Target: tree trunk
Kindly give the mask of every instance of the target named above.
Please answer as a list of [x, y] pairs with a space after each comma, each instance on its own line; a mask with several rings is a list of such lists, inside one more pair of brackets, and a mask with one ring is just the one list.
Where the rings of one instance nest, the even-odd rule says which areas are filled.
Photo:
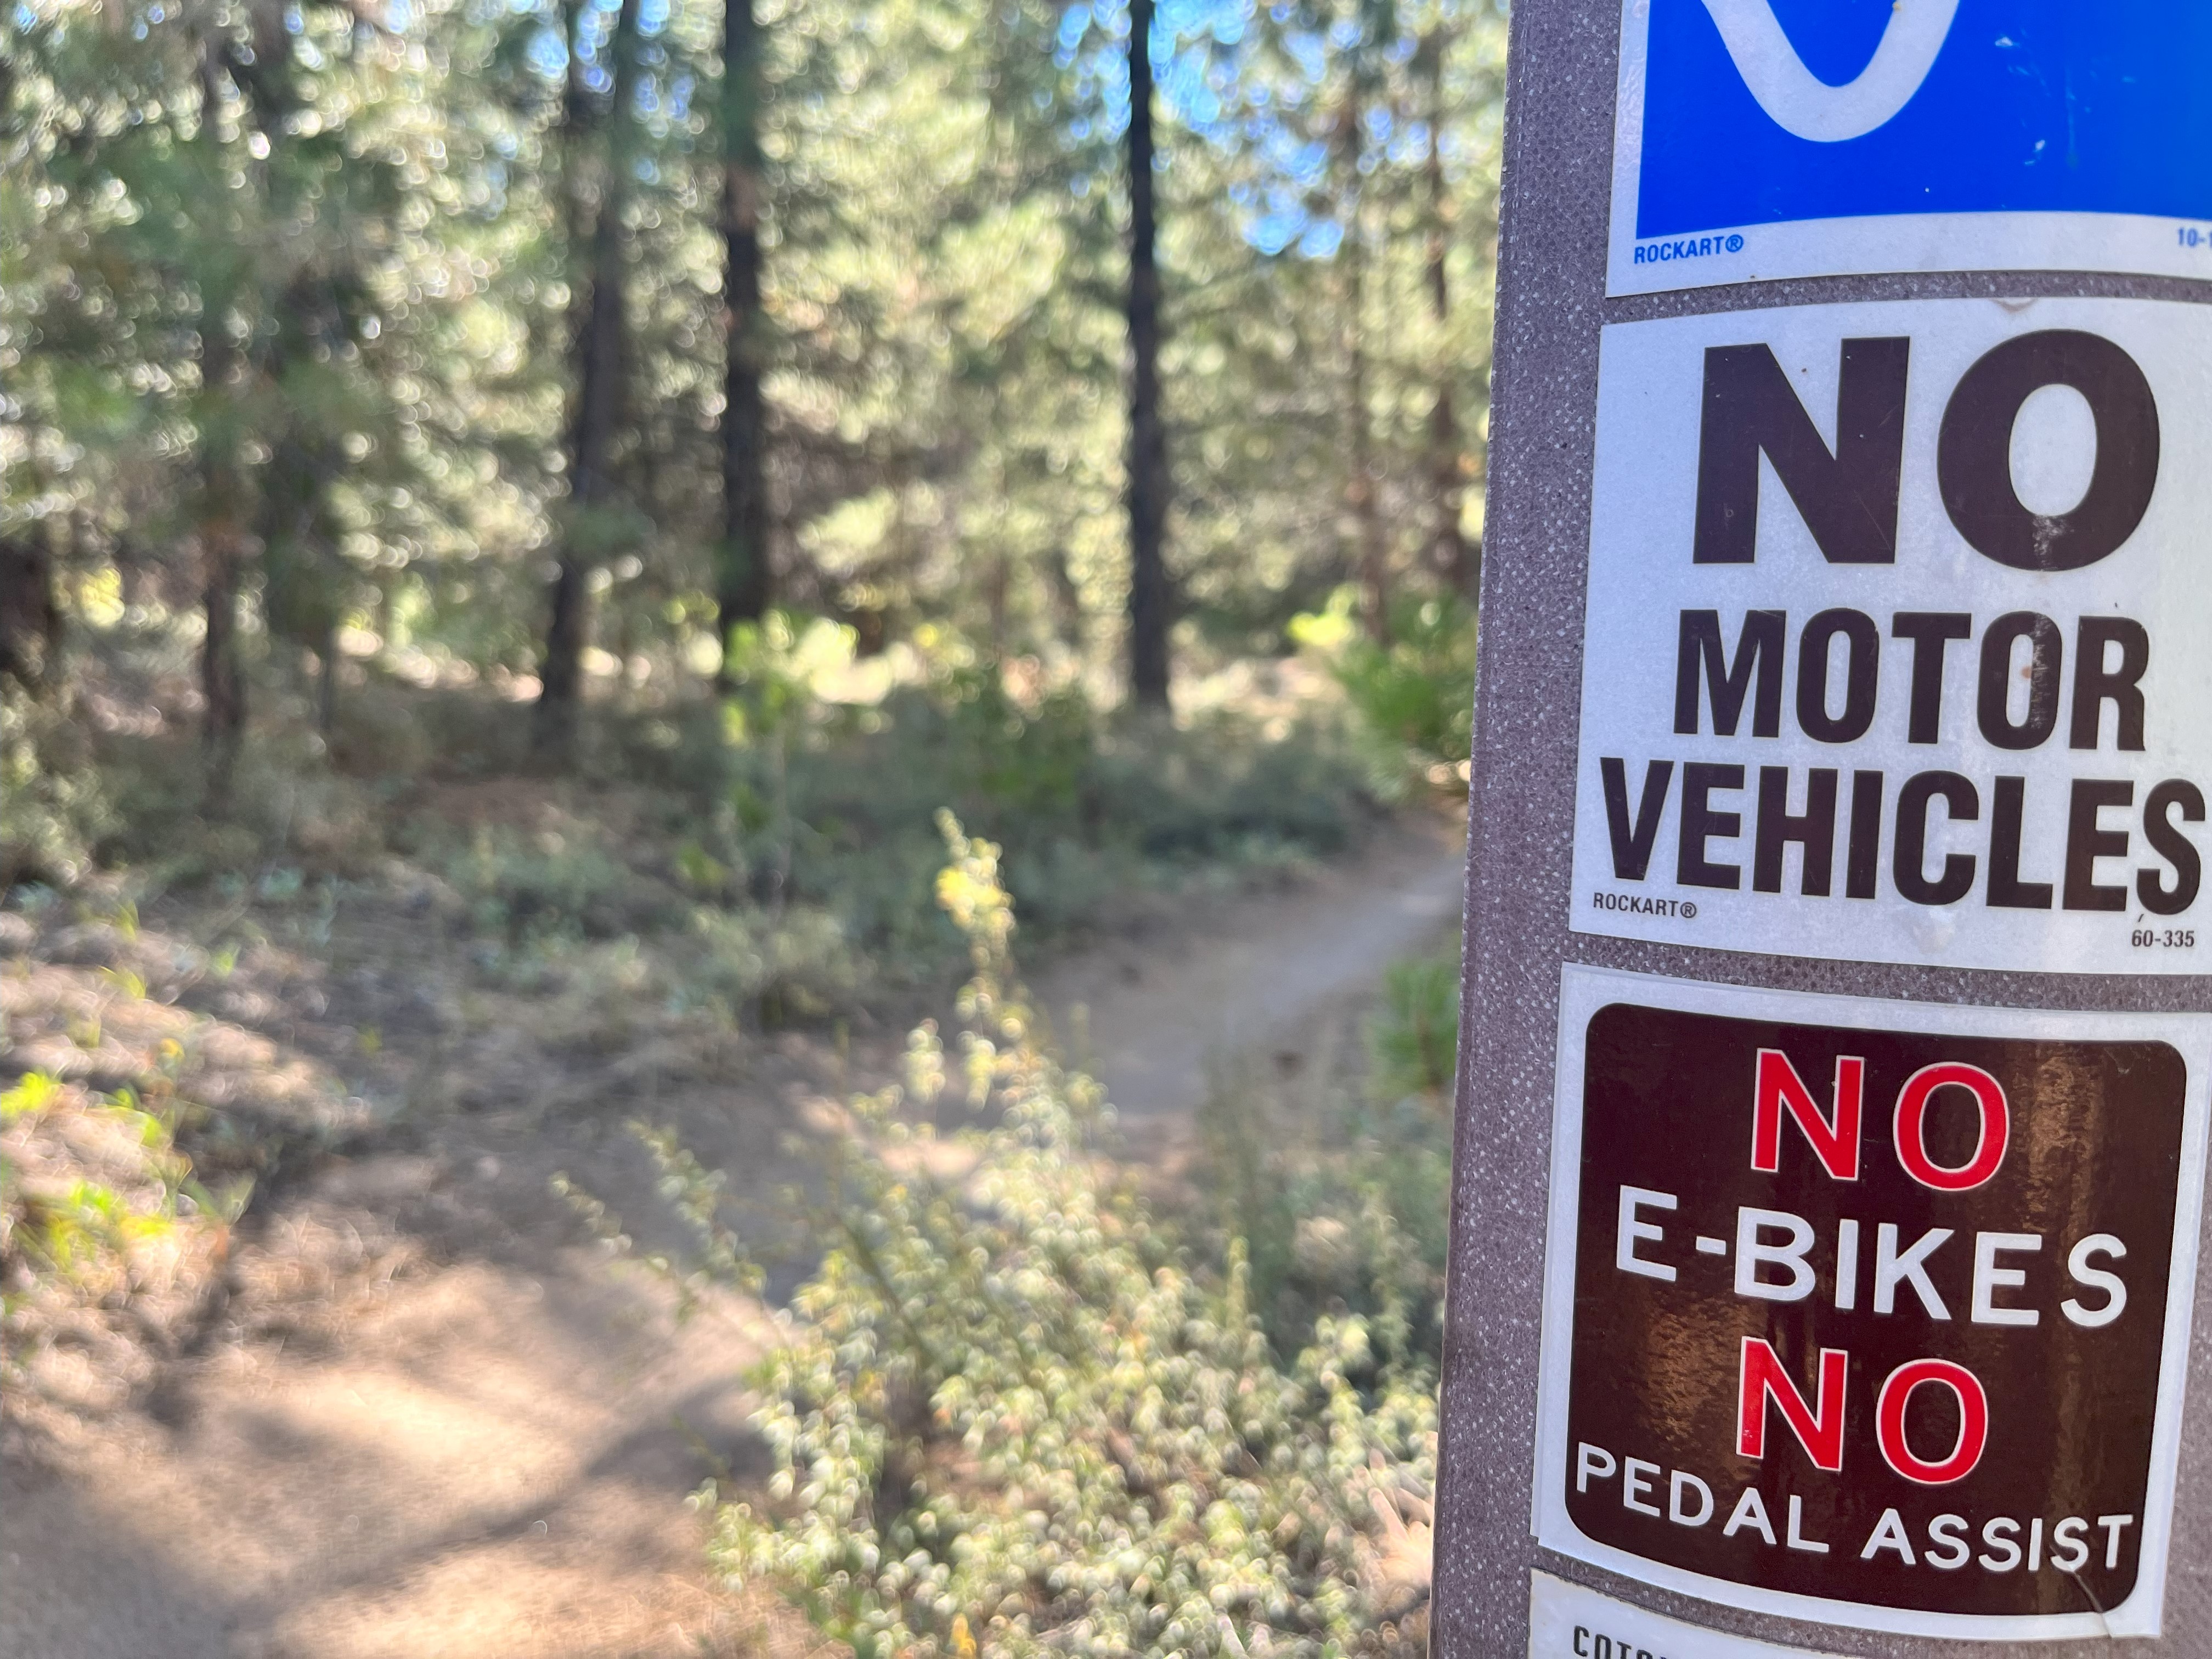
[[[737, 623], [757, 620], [767, 611], [773, 592], [769, 558], [769, 518], [765, 468], [766, 425], [762, 380], [764, 356], [760, 226], [763, 191], [759, 127], [761, 111], [761, 45], [751, 0], [726, 0], [723, 48], [722, 140], [725, 177], [721, 206], [725, 265], [725, 409], [721, 419], [724, 526], [716, 571], [718, 637], [726, 653], [729, 629]], [[718, 684], [728, 685], [726, 667], [718, 672]]]
[[316, 356], [336, 357], [351, 341], [341, 295], [345, 283], [316, 264], [301, 269], [278, 299], [274, 331], [266, 343], [259, 376], [294, 411], [278, 423], [259, 482], [256, 532], [263, 569], [262, 614], [271, 641], [281, 639], [316, 653], [323, 664], [317, 688], [317, 727], [327, 738], [336, 720], [333, 641], [343, 621], [350, 575], [337, 547], [341, 529], [332, 520], [329, 484], [346, 470], [341, 453], [309, 410], [298, 408], [296, 376], [310, 373]]
[[[218, 809], [226, 805], [246, 720], [246, 689], [238, 644], [238, 597], [246, 557], [246, 538], [240, 521], [242, 484], [227, 433], [207, 446], [202, 459], [202, 500], [198, 533], [202, 562], [204, 628], [200, 677], [204, 703], [203, 738], [206, 755], [209, 805]], [[215, 386], [228, 382], [228, 361], [234, 356], [226, 339], [223, 349], [203, 353], [203, 372]], [[228, 325], [219, 319], [211, 325], [220, 333]]]
[[247, 696], [238, 639], [238, 599], [247, 555], [244, 479], [237, 457], [238, 439], [228, 403], [240, 356], [229, 333], [228, 306], [219, 297], [204, 305], [201, 323], [200, 495], [197, 520], [204, 624], [200, 667], [204, 708], [203, 728], [209, 805], [218, 809], [226, 805], [247, 716]]
[[[226, 805], [246, 719], [246, 689], [239, 655], [237, 602], [246, 553], [245, 482], [239, 463], [232, 384], [240, 367], [240, 353], [230, 335], [230, 289], [211, 277], [202, 291], [199, 319], [200, 406], [198, 410], [200, 493], [195, 529], [201, 563], [204, 629], [200, 665], [204, 708], [202, 736], [206, 763], [207, 805], [216, 811]], [[222, 44], [212, 36], [203, 42], [199, 63], [201, 104], [199, 143], [218, 148]]]
[[41, 524], [27, 526], [19, 537], [0, 536], [0, 675], [14, 680], [25, 696], [43, 700], [61, 684], [62, 611], [56, 593], [54, 561]]
[[[1480, 552], [1479, 543], [1470, 547], [1461, 529], [1463, 490], [1462, 452], [1448, 373], [1449, 353], [1438, 354], [1439, 374], [1429, 422], [1434, 516], [1432, 559], [1435, 568], [1460, 591], [1472, 597], [1479, 586]], [[1447, 37], [1440, 27], [1424, 43], [1428, 94], [1429, 145], [1425, 166], [1430, 213], [1426, 253], [1428, 286], [1433, 318], [1441, 331], [1449, 319], [1449, 295], [1446, 263], [1449, 243], [1449, 207], [1441, 155], [1441, 139], [1445, 112], [1443, 87], [1443, 65]]]
[[1362, 99], [1357, 88], [1348, 94], [1339, 117], [1335, 136], [1346, 222], [1340, 253], [1343, 279], [1346, 368], [1346, 511], [1352, 522], [1362, 621], [1370, 637], [1382, 642], [1389, 638], [1389, 583], [1386, 530], [1382, 515], [1368, 397], [1368, 366], [1364, 323], [1365, 249], [1362, 232], [1358, 179]]
[[268, 152], [257, 170], [272, 222], [292, 226], [290, 269], [274, 305], [254, 368], [257, 392], [275, 392], [281, 413], [266, 424], [270, 453], [258, 478], [255, 534], [263, 572], [262, 616], [269, 635], [313, 653], [318, 663], [314, 699], [318, 731], [327, 739], [335, 726], [337, 635], [345, 612], [351, 574], [338, 550], [342, 527], [333, 520], [331, 486], [348, 468], [314, 389], [302, 385], [323, 364], [343, 361], [360, 343], [357, 304], [362, 290], [349, 238], [332, 237], [321, 219], [330, 207], [303, 191], [302, 173], [278, 161], [294, 118], [305, 106], [283, 0], [250, 0], [254, 47], [243, 63], [234, 54], [231, 72], [246, 93], [248, 116]]
[[319, 673], [316, 687], [316, 717], [318, 732], [327, 743], [334, 733], [337, 696], [337, 678], [340, 652], [338, 627], [334, 623], [325, 631], [317, 652]]
[[611, 40], [611, 84], [600, 149], [599, 188], [589, 255], [588, 290], [575, 344], [577, 390], [569, 436], [570, 518], [554, 584], [532, 732], [532, 755], [542, 763], [564, 766], [573, 756], [581, 693], [581, 658], [588, 634], [589, 579], [599, 535], [592, 518], [609, 505], [616, 492], [609, 472], [612, 444], [624, 401], [625, 303], [622, 222], [629, 175], [630, 106], [635, 98], [640, 0], [623, 0]]
[[1065, 544], [1056, 539], [1044, 555], [1044, 574], [1050, 592], [1055, 637], [1073, 653], [1080, 653], [1084, 644], [1085, 622], [1081, 588], [1074, 578]]
[[1346, 490], [1346, 507], [1353, 520], [1362, 619], [1370, 638], [1388, 641], [1389, 586], [1387, 534], [1382, 514], [1368, 396], [1368, 368], [1364, 327], [1364, 250], [1357, 209], [1353, 209], [1342, 247], [1346, 350], [1346, 415], [1348, 465]]
[[1166, 437], [1161, 416], [1158, 355], [1161, 335], [1154, 196], [1152, 106], [1153, 78], [1150, 46], [1154, 8], [1152, 0], [1131, 0], [1129, 60], [1131, 108], [1127, 151], [1131, 197], [1130, 252], [1127, 315], [1131, 356], [1128, 501], [1132, 563], [1129, 608], [1130, 693], [1138, 703], [1164, 709], [1169, 703], [1169, 633], [1172, 600], [1164, 544], [1170, 488]]

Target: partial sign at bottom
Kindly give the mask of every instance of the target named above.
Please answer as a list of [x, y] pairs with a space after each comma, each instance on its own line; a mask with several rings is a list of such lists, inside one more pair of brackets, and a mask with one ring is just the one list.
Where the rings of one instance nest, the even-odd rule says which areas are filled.
[[1649, 1612], [1541, 1572], [1532, 1572], [1529, 1659], [1822, 1659], [1809, 1651], [1704, 1629]]

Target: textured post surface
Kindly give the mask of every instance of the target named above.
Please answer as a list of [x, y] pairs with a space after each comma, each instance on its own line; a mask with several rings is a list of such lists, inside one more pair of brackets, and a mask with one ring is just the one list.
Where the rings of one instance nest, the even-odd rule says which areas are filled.
[[[1436, 1565], [1435, 1640], [1442, 1655], [1517, 1659], [1528, 1652], [1530, 1571], [1540, 1570], [1693, 1624], [1827, 1652], [1903, 1656], [2113, 1652], [2105, 1640], [1995, 1644], [1892, 1634], [1753, 1613], [1641, 1584], [1537, 1548], [1530, 1519], [1561, 965], [1571, 962], [1695, 981], [2003, 1009], [2201, 1012], [2212, 1006], [2212, 981], [2196, 975], [2054, 975], [1896, 965], [1692, 948], [1570, 932], [1601, 329], [1607, 325], [1697, 313], [1881, 300], [2070, 295], [2212, 301], [2207, 284], [2177, 278], [2042, 272], [1826, 277], [1608, 298], [1606, 283], [1620, 13], [1617, 0], [1528, 0], [1513, 14], [1466, 917], [1466, 966]], [[2162, 1635], [2118, 1650], [2146, 1656], [2212, 1655], [2212, 1304], [2198, 1273]]]

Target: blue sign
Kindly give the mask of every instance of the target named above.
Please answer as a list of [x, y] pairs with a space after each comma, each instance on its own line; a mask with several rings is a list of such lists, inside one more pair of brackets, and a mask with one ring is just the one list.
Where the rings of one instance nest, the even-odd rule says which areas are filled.
[[1782, 276], [1885, 270], [2032, 268], [2111, 270], [2212, 277], [2212, 0], [1626, 0], [1613, 214], [1613, 290], [1632, 292]]

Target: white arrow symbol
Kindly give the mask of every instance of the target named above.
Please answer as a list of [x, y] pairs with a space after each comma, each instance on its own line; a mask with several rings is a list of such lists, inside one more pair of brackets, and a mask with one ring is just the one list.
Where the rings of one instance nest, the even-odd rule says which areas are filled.
[[1896, 0], [1881, 40], [1866, 69], [1842, 87], [1824, 83], [1807, 68], [1777, 19], [1770, 0], [1703, 0], [1735, 64], [1761, 108], [1783, 129], [1808, 142], [1833, 143], [1858, 137], [1880, 127], [1897, 115], [1922, 86], [1952, 26], [1960, 0]]

